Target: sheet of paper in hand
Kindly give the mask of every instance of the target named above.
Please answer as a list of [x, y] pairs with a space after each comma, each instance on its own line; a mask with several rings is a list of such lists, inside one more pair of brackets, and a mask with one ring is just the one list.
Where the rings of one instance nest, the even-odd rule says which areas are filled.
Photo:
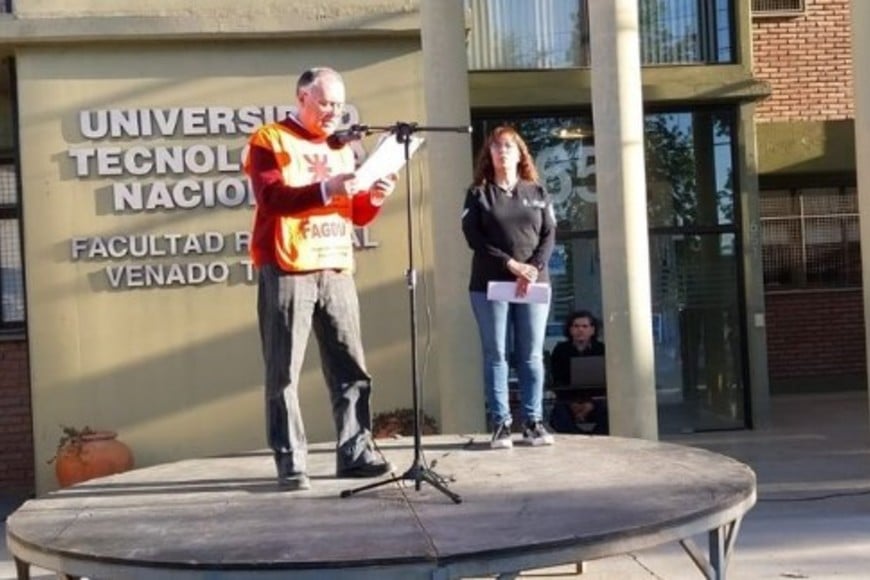
[[[398, 173], [405, 164], [404, 144], [398, 141], [395, 134], [389, 134], [380, 141], [373, 152], [369, 155], [355, 173], [355, 185], [361, 191], [366, 191], [371, 188], [375, 181], [392, 173]], [[409, 142], [409, 157], [413, 157], [414, 154], [424, 142], [424, 138], [411, 135]]]
[[516, 296], [516, 282], [512, 281], [490, 281], [488, 284], [487, 295], [487, 299], [491, 301], [505, 301], [517, 303], [539, 303], [544, 304], [549, 302], [551, 298], [551, 286], [547, 283], [535, 283], [529, 284], [527, 292], [525, 296], [521, 297]]

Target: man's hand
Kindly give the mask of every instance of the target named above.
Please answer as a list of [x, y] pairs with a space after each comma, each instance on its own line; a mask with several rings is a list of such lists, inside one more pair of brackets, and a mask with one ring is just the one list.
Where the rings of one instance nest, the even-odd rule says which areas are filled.
[[352, 180], [355, 174], [349, 173], [334, 175], [326, 181], [324, 186], [326, 195], [329, 198], [335, 195], [348, 195], [352, 194]]
[[395, 189], [398, 177], [396, 174], [391, 174], [376, 181], [370, 190], [370, 199], [373, 206], [381, 206], [386, 200], [393, 193]]

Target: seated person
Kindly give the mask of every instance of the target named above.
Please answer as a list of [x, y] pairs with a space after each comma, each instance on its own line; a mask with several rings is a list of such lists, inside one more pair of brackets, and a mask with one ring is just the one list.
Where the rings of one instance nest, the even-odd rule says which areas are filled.
[[[597, 320], [589, 311], [581, 310], [573, 313], [567, 318], [564, 328], [564, 334], [567, 340], [557, 343], [550, 357], [551, 375], [556, 385], [567, 387], [571, 385], [571, 361], [572, 357], [601, 356], [605, 355], [605, 346], [599, 339], [599, 325]], [[563, 433], [587, 433], [606, 434], [608, 430], [608, 420], [606, 400], [600, 398], [596, 400], [588, 396], [577, 395], [557, 401], [551, 413], [550, 423], [555, 431]]]
[[558, 343], [554, 348], [550, 357], [552, 378], [555, 383], [562, 386], [569, 386], [571, 381], [570, 374], [570, 359], [574, 357], [591, 356], [603, 356], [605, 352], [605, 346], [599, 339], [599, 326], [597, 320], [589, 311], [581, 310], [573, 313], [568, 317], [564, 326], [563, 332], [567, 340]]
[[606, 435], [609, 431], [608, 415], [606, 399], [600, 398], [595, 400], [590, 397], [577, 397], [569, 400], [557, 401], [554, 405], [550, 415], [549, 424], [556, 433], [582, 434], [591, 434]]

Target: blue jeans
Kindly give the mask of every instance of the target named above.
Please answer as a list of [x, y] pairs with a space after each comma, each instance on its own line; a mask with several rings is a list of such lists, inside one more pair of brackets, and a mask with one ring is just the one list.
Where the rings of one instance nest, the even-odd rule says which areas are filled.
[[508, 393], [508, 333], [510, 329], [513, 340], [511, 358], [515, 365], [521, 395], [522, 417], [527, 421], [541, 421], [543, 416], [542, 404], [544, 376], [543, 352], [549, 304], [523, 304], [487, 300], [485, 292], [470, 292], [471, 305], [478, 326], [483, 353], [485, 397], [490, 420], [495, 425], [511, 422]]

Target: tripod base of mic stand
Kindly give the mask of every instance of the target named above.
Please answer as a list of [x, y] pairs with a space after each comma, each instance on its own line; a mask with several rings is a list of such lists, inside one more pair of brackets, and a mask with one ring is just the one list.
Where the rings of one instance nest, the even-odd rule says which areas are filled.
[[455, 503], [458, 504], [462, 502], [462, 498], [457, 494], [449, 490], [444, 482], [444, 478], [436, 473], [432, 470], [419, 464], [414, 464], [407, 471], [400, 475], [394, 476], [384, 480], [355, 488], [341, 491], [340, 497], [343, 498], [349, 497], [358, 493], [393, 483], [404, 481], [413, 481], [418, 492], [421, 487], [421, 482], [425, 482], [429, 484], [445, 495]]

